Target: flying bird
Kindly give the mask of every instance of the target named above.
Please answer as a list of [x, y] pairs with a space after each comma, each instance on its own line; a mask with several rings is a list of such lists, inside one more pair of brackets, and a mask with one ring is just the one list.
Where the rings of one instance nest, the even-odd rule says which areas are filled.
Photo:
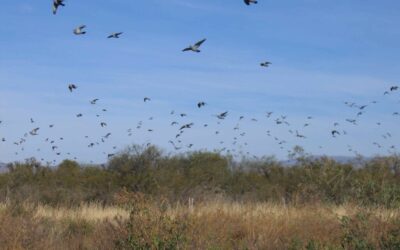
[[92, 100], [89, 102], [93, 105], [97, 104], [96, 103], [99, 99], [98, 100], [97, 98]]
[[198, 108], [200, 108], [206, 105], [206, 103], [204, 102], [199, 102], [197, 105]]
[[332, 136], [335, 137], [337, 136], [335, 135], [340, 135], [340, 133], [336, 130], [332, 130], [334, 131], [331, 131]]
[[123, 34], [123, 32], [122, 32], [118, 32], [110, 34], [107, 38], [116, 38], [117, 39], [121, 37], [119, 36]]
[[194, 124], [195, 123], [188, 123], [190, 124], [186, 124], [181, 127], [180, 130], [187, 129], [191, 128]]
[[63, 6], [64, 8], [65, 4], [63, 2], [65, 1], [63, 0], [53, 0], [53, 14], [55, 15], [57, 12], [59, 6]]
[[68, 87], [69, 91], [72, 92], [73, 92], [73, 90], [77, 89], [77, 86], [74, 84], [69, 84]]
[[247, 5], [253, 4], [257, 4], [259, 2], [255, 0], [244, 0], [244, 3]]
[[265, 62], [260, 63], [260, 66], [263, 67], [269, 67], [272, 63], [267, 61]]
[[202, 52], [199, 49], [202, 44], [206, 41], [206, 39], [202, 39], [204, 40], [199, 41], [193, 45], [190, 45], [186, 48], [182, 50], [184, 52], [189, 51], [198, 52], [196, 53]]
[[151, 101], [151, 99], [147, 97], [145, 97], [144, 100], [144, 102]]
[[36, 128], [32, 130], [29, 132], [32, 136], [39, 135], [37, 133], [40, 128]]
[[86, 25], [82, 25], [80, 26], [79, 26], [73, 30], [73, 33], [76, 35], [82, 35], [86, 34], [86, 31], [83, 30], [86, 28]]
[[217, 115], [217, 118], [222, 120], [225, 119], [228, 114], [228, 111], [227, 111], [225, 112], [224, 112], [220, 114]]

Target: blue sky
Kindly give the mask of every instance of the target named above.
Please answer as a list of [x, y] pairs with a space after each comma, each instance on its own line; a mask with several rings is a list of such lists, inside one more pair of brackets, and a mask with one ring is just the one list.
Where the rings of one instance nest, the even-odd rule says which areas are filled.
[[[400, 118], [391, 114], [400, 111], [400, 94], [396, 92], [384, 97], [382, 93], [398, 83], [400, 42], [399, 17], [400, 1], [318, 1], [314, 0], [276, 1], [260, 0], [258, 5], [247, 6], [240, 0], [218, 0], [78, 1], [68, 0], [55, 17], [51, 12], [51, 1], [19, 1], [3, 0], [0, 12], [0, 99], [0, 138], [5, 138], [7, 142], [0, 142], [0, 161], [20, 160], [32, 156], [49, 160], [67, 158], [66, 151], [82, 161], [105, 162], [106, 155], [132, 143], [153, 143], [159, 145], [167, 152], [173, 151], [167, 141], [175, 137], [178, 128], [169, 126], [175, 120], [181, 124], [195, 122], [194, 128], [185, 132], [182, 138], [182, 146], [194, 143], [193, 149], [209, 149], [234, 148], [257, 155], [274, 155], [283, 159], [292, 146], [301, 145], [312, 154], [351, 155], [356, 151], [367, 156], [387, 153], [390, 146], [400, 147], [397, 130]], [[344, 106], [345, 100], [369, 105], [355, 127], [344, 120], [355, 117], [358, 110]], [[183, 48], [203, 38], [207, 38], [200, 54], [180, 52]], [[38, 136], [29, 136], [22, 146], [13, 144], [35, 127], [41, 127]], [[87, 24], [87, 35], [78, 37], [72, 34], [72, 29], [81, 24]], [[338, 130], [348, 133], [333, 139], [330, 134], [334, 121], [339, 123]], [[110, 139], [93, 148], [86, 147], [91, 142], [96, 142], [108, 132], [112, 133]], [[281, 116], [286, 115], [290, 126], [277, 126], [273, 120]], [[218, 125], [214, 114], [229, 111], [229, 117]], [[46, 138], [55, 140], [61, 155], [55, 156]], [[120, 39], [106, 39], [109, 33], [124, 31]], [[69, 82], [78, 85], [78, 90], [71, 94], [67, 88]], [[259, 63], [266, 60], [273, 62], [270, 68], [260, 68]], [[241, 114], [246, 117], [240, 124], [240, 131], [233, 130]], [[296, 138], [287, 130], [298, 131], [308, 139]], [[209, 104], [199, 111], [196, 106], [197, 101], [204, 101]], [[273, 137], [287, 141], [282, 150]], [[97, 106], [90, 105], [89, 100], [100, 98]], [[275, 111], [271, 118], [266, 119], [266, 111]], [[393, 137], [385, 139], [381, 136], [389, 131]], [[141, 130], [135, 129], [139, 121], [144, 122]], [[239, 138], [236, 146], [231, 145], [234, 136]], [[101, 121], [107, 122], [108, 128], [99, 127]], [[128, 138], [126, 130], [133, 129], [133, 135]], [[143, 104], [145, 95], [153, 100]], [[84, 115], [80, 120], [74, 116], [79, 112]], [[189, 114], [184, 118], [178, 117], [181, 112]], [[383, 148], [375, 147], [372, 142], [378, 142]], [[48, 124], [56, 124], [53, 129], [48, 129]], [[31, 117], [36, 121], [33, 125], [28, 121]], [[348, 144], [353, 148], [354, 152], [348, 152]], [[305, 122], [311, 123], [309, 127], [303, 128]], [[177, 111], [175, 116], [170, 115], [171, 110]], [[208, 128], [202, 128], [204, 123], [210, 124]], [[154, 129], [153, 133], [146, 132], [148, 128]], [[237, 134], [247, 132], [243, 138]], [[265, 135], [269, 129], [271, 137]], [[308, 122], [307, 116], [314, 117]]]

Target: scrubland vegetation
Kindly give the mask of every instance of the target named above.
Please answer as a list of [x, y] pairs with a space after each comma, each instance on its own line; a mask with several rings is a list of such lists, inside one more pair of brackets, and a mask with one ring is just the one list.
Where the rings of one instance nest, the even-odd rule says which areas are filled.
[[285, 166], [272, 158], [238, 161], [226, 156], [208, 152], [195, 152], [182, 155], [165, 155], [156, 147], [132, 146], [114, 157], [104, 166], [89, 166], [66, 160], [56, 167], [43, 166], [33, 159], [9, 165], [9, 171], [0, 175], [0, 245], [2, 249], [400, 249], [400, 156], [381, 157], [344, 164], [328, 158], [308, 158], [300, 149], [292, 156], [296, 161], [295, 165]]

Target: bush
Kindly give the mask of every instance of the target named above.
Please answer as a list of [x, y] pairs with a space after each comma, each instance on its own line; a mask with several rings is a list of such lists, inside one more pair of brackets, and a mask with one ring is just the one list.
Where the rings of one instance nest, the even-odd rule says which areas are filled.
[[231, 157], [209, 152], [195, 152], [179, 155], [164, 155], [161, 150], [153, 146], [146, 147], [134, 145], [113, 157], [105, 167], [82, 165], [67, 159], [56, 167], [43, 166], [32, 158], [25, 162], [11, 164], [8, 172], [0, 174], [0, 201], [11, 200], [17, 202], [27, 201], [55, 205], [78, 205], [83, 202], [99, 202], [105, 205], [114, 203], [114, 196], [123, 190], [135, 193], [139, 192], [156, 198], [165, 197], [170, 201], [186, 202], [190, 198], [200, 201], [222, 196], [229, 200], [240, 201], [266, 201], [289, 204], [326, 203], [335, 205], [350, 203], [366, 206], [383, 206], [387, 208], [396, 208], [400, 206], [400, 160], [398, 156], [382, 157], [362, 162], [357, 165], [339, 163], [327, 157], [317, 158], [308, 157], [298, 148], [294, 157], [298, 156], [296, 164], [292, 166], [285, 166], [272, 158], [233, 160]]

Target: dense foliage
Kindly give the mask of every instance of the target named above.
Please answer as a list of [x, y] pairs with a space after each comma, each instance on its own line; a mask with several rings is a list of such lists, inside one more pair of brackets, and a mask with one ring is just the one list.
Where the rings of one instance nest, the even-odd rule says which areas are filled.
[[121, 193], [142, 193], [157, 198], [162, 198], [171, 201], [186, 201], [190, 196], [197, 201], [211, 199], [217, 197], [237, 201], [266, 201], [298, 205], [317, 202], [337, 204], [351, 203], [372, 206], [398, 207], [400, 203], [400, 158], [396, 156], [381, 157], [354, 163], [340, 163], [326, 157], [318, 158], [307, 157], [302, 154], [295, 156], [297, 162], [289, 167], [271, 158], [235, 161], [230, 157], [208, 152], [194, 152], [181, 155], [165, 155], [155, 146], [145, 147], [134, 145], [115, 156], [104, 166], [96, 166], [80, 165], [75, 161], [65, 160], [56, 167], [43, 166], [33, 159], [20, 163], [9, 164], [9, 172], [0, 174], [0, 202], [6, 200], [19, 202], [24, 201], [54, 205], [66, 205], [70, 206], [86, 202], [96, 201], [105, 204], [116, 204]]

